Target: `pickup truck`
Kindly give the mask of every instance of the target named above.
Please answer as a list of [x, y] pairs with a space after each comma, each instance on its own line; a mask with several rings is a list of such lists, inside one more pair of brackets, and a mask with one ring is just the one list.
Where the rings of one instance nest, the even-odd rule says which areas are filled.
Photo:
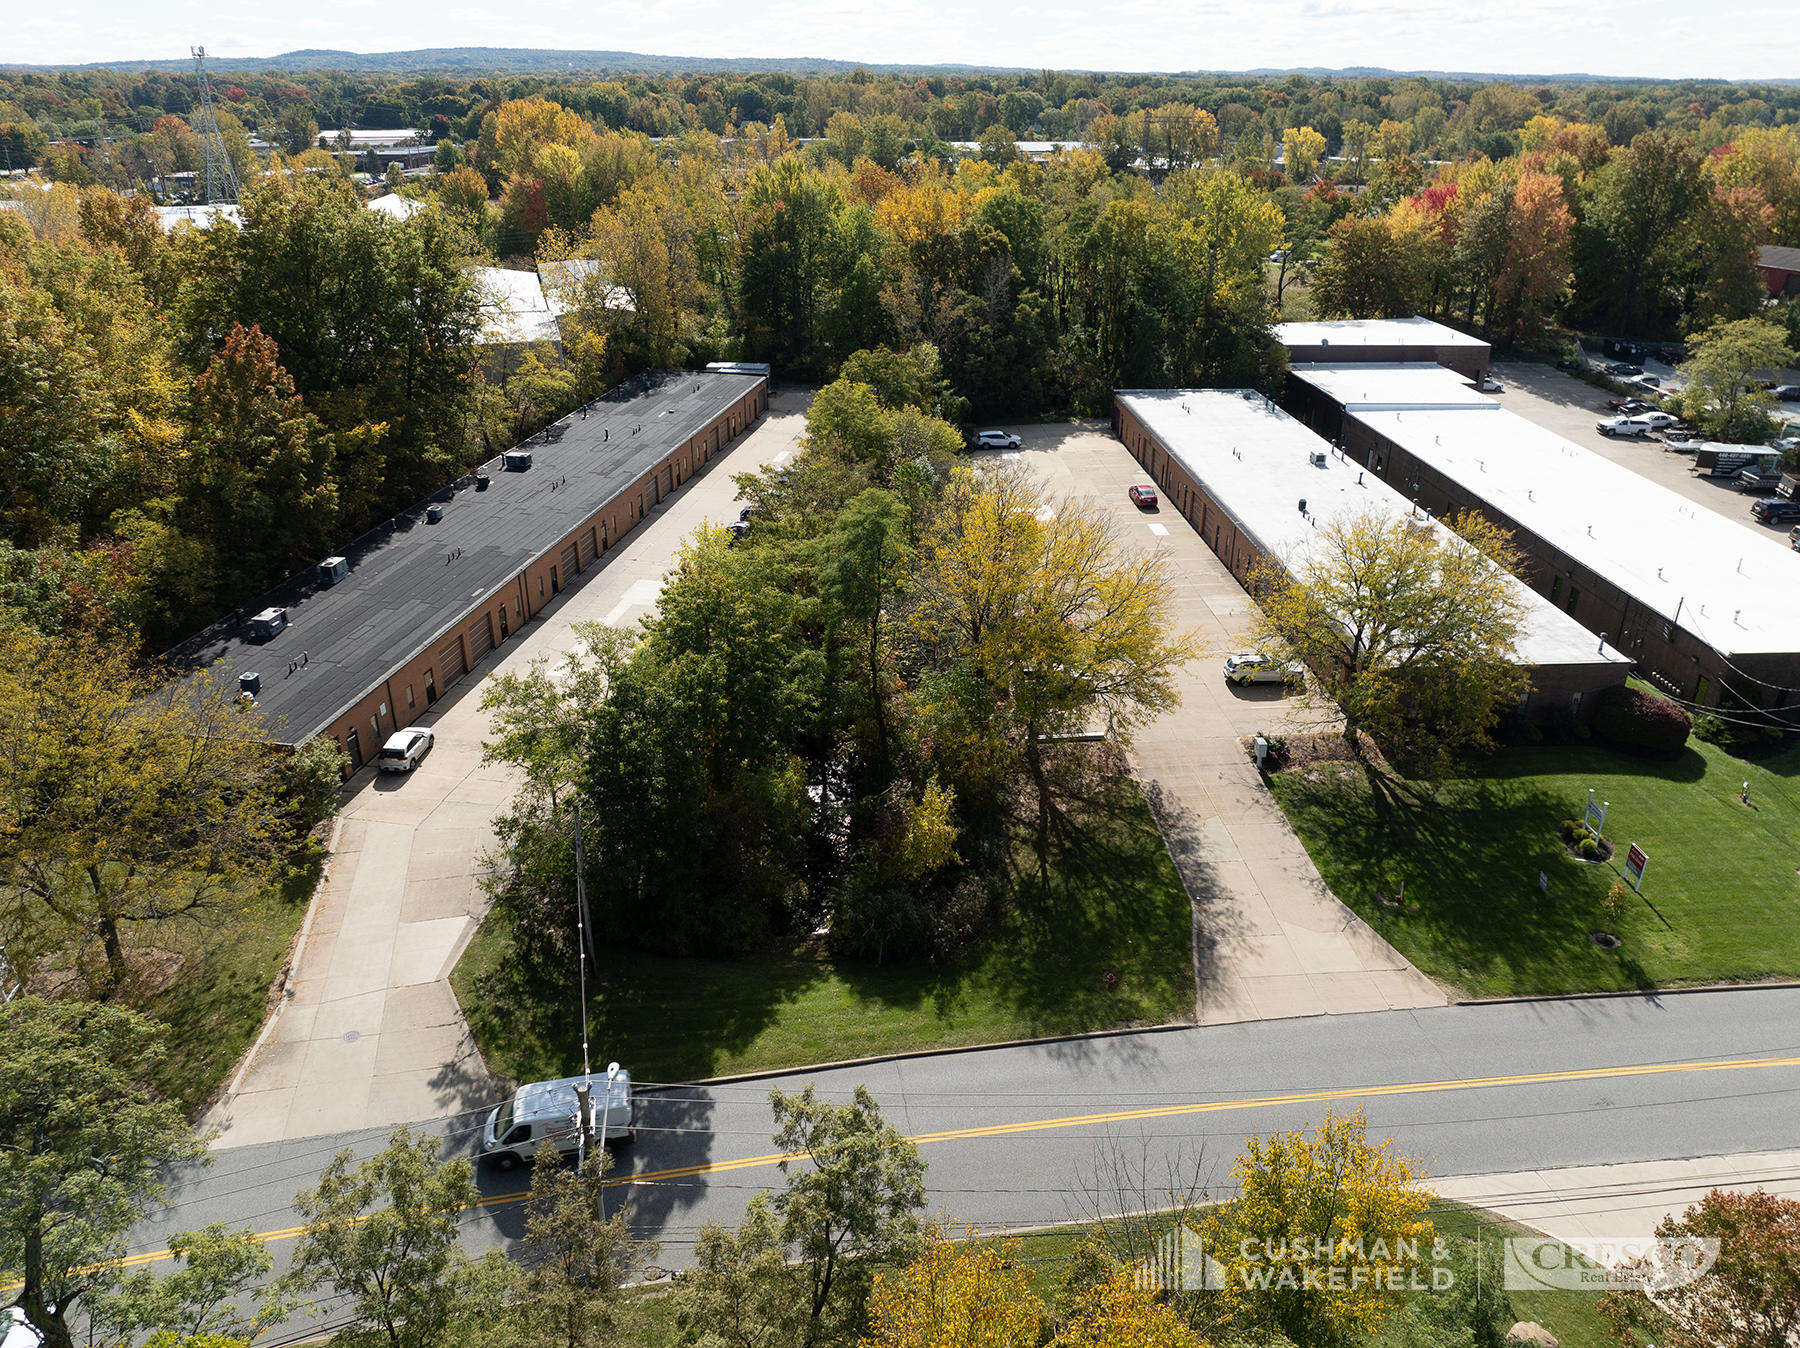
[[1678, 418], [1670, 414], [1659, 412], [1647, 412], [1631, 416], [1624, 416], [1604, 419], [1596, 423], [1596, 429], [1604, 436], [1610, 437], [1621, 436], [1641, 437], [1677, 424]]

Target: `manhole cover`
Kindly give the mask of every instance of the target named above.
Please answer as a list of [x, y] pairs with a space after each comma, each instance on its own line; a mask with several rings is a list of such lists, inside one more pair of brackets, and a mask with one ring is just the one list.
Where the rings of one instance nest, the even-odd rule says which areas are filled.
[[1590, 941], [1602, 948], [1609, 949], [1614, 949], [1622, 945], [1621, 939], [1611, 933], [1603, 932], [1590, 933]]
[[355, 1030], [348, 1030], [342, 1036], [342, 1042], [347, 1043], [352, 1043], [357, 1042], [360, 1038], [360, 1032]]

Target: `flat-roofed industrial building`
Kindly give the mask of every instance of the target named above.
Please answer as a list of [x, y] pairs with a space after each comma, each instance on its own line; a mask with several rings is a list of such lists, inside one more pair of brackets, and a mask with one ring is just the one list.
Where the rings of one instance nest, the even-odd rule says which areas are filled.
[[1294, 322], [1275, 325], [1274, 333], [1286, 349], [1290, 363], [1353, 363], [1432, 362], [1453, 370], [1478, 386], [1487, 376], [1491, 358], [1491, 344], [1435, 321], [1418, 316], [1406, 319], [1384, 319]]
[[1766, 535], [1726, 518], [1481, 397], [1457, 403], [1446, 396], [1453, 374], [1410, 364], [1375, 374], [1359, 364], [1292, 366], [1290, 407], [1322, 424], [1331, 404], [1338, 442], [1352, 464], [1433, 513], [1474, 509], [1512, 533], [1531, 566], [1525, 578], [1544, 599], [1630, 655], [1641, 674], [1680, 700], [1715, 707], [1725, 686], [1753, 706], [1776, 711], [1800, 703], [1800, 557], [1773, 530]]
[[[324, 561], [167, 653], [168, 663], [196, 671], [228, 662], [231, 679], [249, 681], [275, 741], [292, 745], [322, 734], [336, 740], [357, 768], [374, 756], [388, 736], [416, 720], [483, 655], [518, 632], [546, 603], [632, 530], [654, 506], [698, 472], [767, 409], [768, 380], [752, 374], [675, 372], [643, 374], [355, 541], [329, 566]], [[284, 612], [279, 631], [253, 620], [260, 609]]]
[[[1396, 519], [1412, 514], [1410, 501], [1376, 475], [1346, 457], [1259, 392], [1217, 390], [1127, 390], [1114, 393], [1114, 430], [1157, 484], [1164, 500], [1195, 529], [1241, 583], [1248, 585], [1255, 564], [1264, 556], [1280, 562], [1311, 544], [1318, 521], [1375, 511]], [[1516, 656], [1534, 686], [1519, 715], [1528, 722], [1545, 722], [1571, 714], [1583, 721], [1592, 714], [1593, 693], [1623, 683], [1630, 664], [1627, 655], [1595, 637], [1523, 582], [1514, 581], [1526, 603], [1526, 617]]]

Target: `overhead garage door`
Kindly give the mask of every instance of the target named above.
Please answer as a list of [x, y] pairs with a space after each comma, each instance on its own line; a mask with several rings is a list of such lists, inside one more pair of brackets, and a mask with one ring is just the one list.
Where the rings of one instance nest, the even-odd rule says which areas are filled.
[[453, 636], [440, 650], [437, 657], [438, 674], [445, 688], [465, 672], [461, 640]]
[[470, 626], [467, 633], [470, 662], [477, 661], [493, 647], [492, 627], [488, 615], [482, 614]]
[[562, 549], [560, 557], [560, 583], [566, 586], [578, 570], [577, 549], [576, 543], [570, 543]]
[[597, 550], [596, 545], [595, 531], [590, 528], [582, 533], [579, 538], [579, 558], [580, 564], [583, 568], [595, 560]]

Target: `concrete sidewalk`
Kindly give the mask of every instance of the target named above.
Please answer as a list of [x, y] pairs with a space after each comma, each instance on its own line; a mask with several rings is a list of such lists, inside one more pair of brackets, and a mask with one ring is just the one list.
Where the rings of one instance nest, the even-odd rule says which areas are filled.
[[1800, 1150], [1772, 1152], [1432, 1179], [1430, 1186], [1439, 1196], [1499, 1213], [1561, 1241], [1650, 1237], [1658, 1223], [1671, 1213], [1677, 1217], [1714, 1188], [1747, 1192], [1759, 1189], [1783, 1198], [1800, 1200]]
[[1182, 516], [1171, 508], [1142, 512], [1125, 496], [1129, 485], [1150, 479], [1103, 422], [1089, 425], [1021, 428], [1022, 460], [1043, 475], [1057, 492], [1094, 496], [1112, 511], [1122, 538], [1163, 552], [1177, 579], [1177, 625], [1198, 632], [1207, 652], [1184, 669], [1178, 681], [1182, 705], [1138, 730], [1131, 756], [1193, 904], [1198, 1019], [1201, 1024], [1445, 1005], [1445, 994], [1331, 893], [1241, 746], [1241, 736], [1302, 730], [1281, 686], [1228, 686], [1219, 672], [1223, 658], [1240, 647], [1252, 615], [1244, 589]]
[[478, 1111], [497, 1100], [502, 1090], [482, 1062], [447, 979], [486, 911], [484, 857], [494, 845], [492, 822], [513, 796], [511, 772], [480, 763], [490, 720], [479, 706], [489, 675], [525, 671], [535, 658], [555, 659], [571, 648], [576, 622], [631, 626], [652, 609], [681, 543], [704, 519], [718, 524], [737, 517], [737, 494], [730, 475], [791, 458], [803, 428], [804, 394], [774, 396], [769, 414], [751, 432], [655, 509], [648, 519], [502, 647], [489, 653], [420, 720], [435, 734], [435, 747], [410, 775], [379, 774], [369, 767], [347, 783], [335, 848], [297, 948], [294, 970], [273, 1018], [224, 1097], [202, 1120], [222, 1148], [330, 1134]]

